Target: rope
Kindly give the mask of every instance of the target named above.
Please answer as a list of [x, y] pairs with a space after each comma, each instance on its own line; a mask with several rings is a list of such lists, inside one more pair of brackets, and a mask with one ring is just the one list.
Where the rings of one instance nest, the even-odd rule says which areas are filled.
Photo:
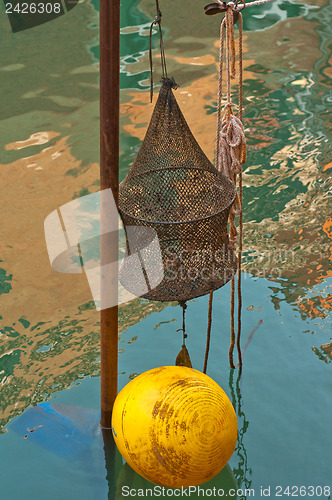
[[[262, 4], [268, 3], [272, 1], [277, 1], [275, 0], [258, 0], [248, 3], [246, 3], [245, 5], [246, 9], [248, 7], [254, 6], [258, 6]], [[244, 7], [243, 7], [239, 9], [242, 10]]]
[[[243, 196], [242, 175], [242, 165], [246, 159], [246, 141], [242, 120], [243, 122], [243, 20], [240, 11], [247, 5], [243, 0], [243, 7], [238, 6], [238, 2], [228, 4], [226, 12], [220, 28], [220, 66], [219, 71], [218, 94], [217, 133], [216, 144], [216, 168], [227, 177], [236, 185], [238, 176], [239, 184], [239, 190], [234, 203], [230, 211], [229, 220], [230, 225], [229, 238], [231, 246], [235, 250], [237, 237], [238, 235], [238, 263], [237, 272], [238, 276], [237, 287], [238, 306], [237, 317], [237, 338], [235, 334], [235, 277], [232, 278], [231, 287], [231, 338], [229, 354], [230, 368], [235, 368], [233, 356], [234, 347], [236, 342], [240, 368], [242, 367], [242, 360], [240, 344], [241, 328], [242, 298], [241, 282], [243, 239], [243, 226], [242, 203]], [[239, 118], [233, 114], [233, 104], [231, 100], [231, 80], [236, 78], [236, 51], [234, 31], [235, 11], [239, 20], [239, 41], [238, 45], [239, 73], [239, 103], [238, 110]], [[227, 101], [225, 106], [223, 119], [221, 121], [221, 110], [224, 50], [225, 51], [227, 94]], [[239, 235], [237, 231], [235, 221], [236, 215], [239, 215]]]
[[233, 354], [235, 343], [235, 325], [234, 316], [235, 304], [234, 306], [235, 300], [235, 280], [233, 276], [231, 283], [231, 339], [229, 351], [229, 358], [230, 366], [233, 370], [235, 367], [233, 358]]
[[[239, 215], [239, 240], [238, 263], [238, 272], [237, 270], [238, 278], [238, 282], [237, 283], [238, 287], [237, 292], [238, 290], [238, 319], [237, 342], [237, 348], [240, 371], [242, 371], [242, 358], [240, 342], [241, 332], [241, 324], [242, 304], [241, 275], [242, 271], [241, 267], [242, 263], [242, 257], [243, 235], [243, 213], [241, 208]], [[239, 175], [239, 192], [240, 200], [244, 199], [243, 198], [242, 175], [242, 170]]]
[[220, 34], [220, 42], [219, 61], [221, 61], [220, 65], [219, 74], [218, 95], [217, 118], [217, 123], [216, 146], [216, 167], [219, 172], [221, 170], [220, 163], [220, 143], [219, 136], [221, 125], [221, 110], [222, 92], [223, 70], [224, 46], [225, 24], [225, 20], [221, 21]]
[[184, 301], [182, 301], [178, 303], [182, 308], [183, 312], [182, 321], [182, 329], [178, 330], [176, 331], [178, 331], [182, 330], [183, 334], [183, 345], [185, 345], [185, 340], [187, 337], [185, 326], [185, 312], [187, 308], [186, 302]]
[[211, 334], [212, 318], [212, 312], [213, 296], [213, 292], [211, 292], [209, 296], [209, 303], [208, 320], [207, 337], [206, 348], [204, 364], [203, 373], [207, 374], [206, 373], [207, 369], [207, 365], [209, 353], [210, 345]]
[[[243, 212], [242, 208], [243, 202], [242, 164], [239, 169], [239, 195], [240, 201], [239, 224], [239, 241], [238, 264], [238, 320], [237, 343], [238, 361], [240, 366], [239, 370], [241, 375], [242, 369], [242, 357], [240, 341], [241, 337], [242, 296], [242, 261], [243, 239]], [[246, 163], [246, 145], [243, 127], [243, 19], [241, 14], [239, 14], [239, 92], [239, 120], [242, 125], [243, 135], [243, 146], [241, 153], [241, 164]]]
[[[239, 119], [243, 124], [243, 19], [242, 15], [239, 15]], [[244, 164], [245, 162], [245, 158], [243, 162]]]
[[150, 102], [152, 102], [153, 96], [153, 72], [152, 49], [152, 33], [154, 25], [158, 25], [159, 30], [160, 46], [161, 57], [162, 75], [163, 79], [168, 77], [167, 72], [166, 62], [166, 58], [163, 40], [161, 26], [162, 14], [160, 10], [158, 0], [156, 0], [156, 6], [157, 14], [154, 20], [151, 24], [150, 28], [149, 43], [149, 50], [150, 72]]
[[[237, 231], [234, 218], [239, 214], [239, 241], [237, 273], [238, 277], [237, 285], [238, 307], [237, 320], [238, 324], [236, 342], [241, 376], [242, 368], [242, 356], [240, 344], [241, 330], [242, 297], [241, 282], [243, 239], [243, 215], [242, 211], [243, 197], [242, 166], [246, 161], [246, 142], [243, 125], [243, 20], [241, 12], [244, 8], [268, 3], [276, 0], [259, 0], [248, 3], [244, 0], [235, 0], [227, 5], [223, 2], [217, 0], [218, 4], [210, 4], [205, 7], [206, 14], [214, 14], [218, 12], [226, 12], [225, 16], [221, 23], [220, 30], [219, 71], [217, 117], [216, 150], [215, 164], [217, 170], [223, 173], [236, 184], [237, 174], [239, 178], [239, 192], [231, 209], [229, 219], [230, 224], [229, 237], [231, 246], [235, 250]], [[235, 117], [232, 110], [231, 91], [231, 79], [236, 78], [236, 56], [234, 30], [234, 25], [239, 19], [239, 97], [238, 112], [239, 118]], [[231, 368], [235, 368], [233, 357], [233, 353], [235, 345], [235, 278], [233, 277], [231, 283], [231, 340], [229, 352], [229, 359]], [[224, 53], [226, 48], [227, 101], [223, 120], [221, 120], [222, 100], [223, 69]], [[207, 339], [204, 367], [204, 374], [206, 371], [210, 343], [212, 304], [213, 292], [210, 294]], [[216, 8], [219, 3], [220, 7]]]
[[192, 368], [192, 365], [189, 353], [187, 349], [185, 344], [185, 340], [187, 337], [185, 325], [185, 312], [187, 308], [186, 302], [184, 301], [180, 301], [179, 303], [183, 310], [182, 323], [182, 329], [176, 331], [181, 331], [182, 330], [183, 334], [183, 339], [182, 346], [181, 350], [177, 356], [175, 364], [177, 365], [175, 366], [185, 366], [191, 368]]

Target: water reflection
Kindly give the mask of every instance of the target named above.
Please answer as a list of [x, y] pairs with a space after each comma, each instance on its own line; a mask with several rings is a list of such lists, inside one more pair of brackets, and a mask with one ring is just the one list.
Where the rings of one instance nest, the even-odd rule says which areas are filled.
[[317, 355], [319, 359], [323, 361], [324, 363], [328, 364], [332, 362], [332, 342], [329, 342], [331, 343], [321, 345], [319, 349], [315, 347], [312, 347], [313, 352]]
[[98, 412], [92, 409], [53, 403], [44, 403], [37, 406], [28, 408], [20, 417], [16, 419], [9, 425], [9, 429], [14, 432], [19, 436], [40, 447], [70, 462], [74, 462], [78, 460], [83, 466], [85, 461], [89, 463], [89, 456], [93, 442], [99, 434], [99, 423]]
[[[99, 316], [95, 309], [93, 301], [89, 301], [55, 324], [50, 321], [40, 321], [32, 325], [23, 317], [11, 327], [4, 326], [1, 330], [0, 363], [0, 381], [2, 396], [0, 403], [0, 433], [8, 421], [16, 415], [22, 413], [27, 406], [36, 404], [50, 398], [52, 394], [73, 385], [88, 376], [93, 377], [100, 377], [99, 357], [100, 353], [100, 335]], [[126, 304], [119, 307], [119, 328], [120, 334], [153, 312], [162, 310], [167, 305], [162, 303], [152, 304], [142, 299], [138, 299], [130, 303], [130, 309]], [[121, 339], [118, 349], [121, 350]]]
[[[115, 497], [109, 495], [109, 499], [121, 500], [127, 497], [129, 491], [143, 498], [158, 498], [161, 496], [174, 496], [174, 489], [172, 494], [167, 492], [167, 490], [172, 491], [172, 488], [164, 488], [148, 481], [131, 469], [126, 462], [117, 478], [116, 489], [116, 493]], [[219, 494], [224, 498], [229, 498], [238, 499], [239, 497], [234, 493], [237, 489], [236, 481], [229, 465], [226, 465], [220, 473], [214, 478], [200, 487], [191, 487], [190, 494], [190, 498], [195, 499], [201, 498], [203, 495], [210, 496], [210, 492], [216, 491], [223, 492], [223, 495]], [[186, 488], [187, 492], [189, 496], [189, 490]], [[164, 494], [162, 495], [163, 490]]]
[[[98, 189], [99, 170], [97, 10], [98, 1], [81, 3], [71, 14], [70, 20], [76, 25], [72, 31], [58, 20], [15, 37], [7, 35], [7, 18], [0, 16], [2, 33], [1, 72], [1, 160], [2, 238], [4, 242], [0, 274], [1, 312], [0, 342], [1, 425], [22, 412], [30, 404], [37, 404], [86, 377], [99, 376], [99, 319], [90, 302], [90, 293], [84, 277], [58, 275], [50, 269], [43, 237], [43, 222], [48, 213], [74, 198]], [[305, 3], [280, 1], [252, 11], [250, 31], [245, 38], [245, 110], [249, 152], [244, 179], [246, 276], [264, 274], [271, 282], [271, 299], [276, 310], [284, 300], [300, 313], [302, 319], [321, 318], [327, 321], [331, 310], [331, 291], [328, 280], [331, 276], [331, 213], [328, 195], [331, 171], [331, 132], [328, 118], [330, 79], [331, 2], [318, 0], [315, 9]], [[197, 140], [212, 161], [214, 154], [219, 19], [205, 17], [200, 4], [193, 3], [189, 23], [186, 4], [171, 0], [163, 5], [166, 49], [170, 71], [181, 83], [176, 96]], [[122, 82], [121, 179], [126, 174], [140, 146], [152, 109], [148, 104], [148, 92], [142, 92], [148, 66], [146, 26], [154, 15], [154, 4], [149, 0], [135, 1], [125, 10], [122, 25]], [[120, 309], [120, 330], [124, 331], [154, 311], [160, 311], [165, 305], [138, 301]], [[321, 347], [318, 358], [325, 364], [327, 359]], [[316, 343], [327, 346], [328, 339]]]
[[[242, 397], [240, 386], [241, 378], [240, 371], [231, 369], [229, 375], [229, 385], [231, 392], [231, 399], [237, 415], [238, 421], [238, 439], [236, 448], [234, 454], [236, 454], [238, 463], [236, 467], [233, 468], [233, 472], [236, 479], [237, 487], [238, 488], [243, 490], [250, 489], [252, 482], [251, 478], [252, 474], [252, 470], [248, 465], [248, 460], [244, 440], [244, 436], [248, 428], [249, 424], [244, 413]], [[239, 500], [245, 499], [247, 497], [243, 496]]]
[[[107, 496], [108, 500], [115, 500], [119, 498], [118, 494], [119, 486], [119, 480], [121, 484], [122, 479], [120, 479], [123, 475], [123, 461], [121, 456], [117, 450], [112, 433], [111, 429], [104, 429], [103, 427], [102, 431], [106, 473], [106, 478], [108, 486], [108, 494]], [[125, 482], [127, 479], [125, 476], [124, 480], [124, 484], [129, 484]]]
[[[159, 490], [154, 490], [155, 485], [142, 477], [130, 468], [123, 460], [115, 445], [111, 430], [101, 428], [99, 422], [99, 412], [94, 409], [57, 403], [53, 401], [28, 408], [23, 414], [13, 420], [8, 426], [11, 444], [20, 455], [29, 457], [31, 464], [35, 464], [36, 455], [46, 470], [61, 465], [61, 477], [58, 479], [65, 491], [68, 487], [77, 491], [84, 491], [84, 498], [107, 498], [111, 500], [118, 500], [127, 496], [128, 489], [135, 489], [138, 496], [156, 498], [160, 496]], [[235, 496], [230, 490], [239, 490], [250, 487], [251, 483], [250, 477], [251, 471], [248, 467], [244, 439], [248, 426], [243, 410], [239, 378], [235, 379], [233, 370], [230, 370], [229, 382], [238, 418], [239, 431], [237, 448], [231, 460], [232, 468], [228, 465], [214, 478], [200, 486], [204, 491], [216, 489], [224, 491], [223, 498], [235, 498], [242, 499], [241, 495]], [[48, 475], [41, 471], [32, 469], [30, 474], [32, 483], [38, 477], [41, 492], [47, 482]], [[190, 498], [199, 498], [198, 489], [191, 492]], [[138, 493], [138, 489], [144, 491], [152, 488], [153, 494]], [[25, 483], [29, 478], [21, 478]], [[68, 471], [68, 478], [63, 471]]]

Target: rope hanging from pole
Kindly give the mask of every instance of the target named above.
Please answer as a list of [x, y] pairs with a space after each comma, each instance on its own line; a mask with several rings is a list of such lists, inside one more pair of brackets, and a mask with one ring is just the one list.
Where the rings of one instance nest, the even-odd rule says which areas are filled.
[[[229, 217], [230, 228], [229, 235], [231, 245], [234, 250], [238, 236], [238, 269], [237, 294], [238, 298], [237, 331], [237, 339], [235, 333], [235, 278], [232, 279], [231, 288], [231, 340], [229, 354], [230, 368], [235, 368], [233, 357], [234, 348], [236, 343], [237, 347], [240, 370], [242, 366], [242, 362], [240, 342], [241, 330], [242, 296], [241, 285], [241, 270], [243, 230], [242, 203], [243, 194], [242, 181], [242, 166], [246, 160], [246, 142], [242, 120], [243, 116], [243, 63], [242, 59], [243, 47], [243, 22], [240, 10], [244, 9], [245, 3], [241, 9], [236, 1], [227, 5], [225, 16], [221, 24], [220, 35], [220, 63], [218, 93], [218, 104], [216, 150], [216, 167], [236, 185], [238, 180], [239, 191]], [[231, 99], [231, 80], [239, 78], [239, 91], [238, 118], [233, 111], [234, 105]], [[227, 87], [226, 102], [223, 119], [221, 119], [222, 105], [223, 63], [225, 55], [226, 79]], [[239, 20], [239, 44], [238, 54], [239, 76], [236, 76], [236, 49], [234, 33], [234, 23]], [[239, 214], [239, 230], [237, 231], [235, 219]]]
[[[236, 343], [238, 353], [240, 372], [242, 367], [241, 349], [240, 345], [242, 301], [241, 280], [242, 238], [243, 229], [242, 214], [242, 165], [246, 160], [246, 141], [242, 122], [243, 114], [243, 20], [240, 11], [246, 6], [245, 1], [240, 8], [238, 0], [227, 5], [223, 2], [226, 14], [221, 24], [220, 33], [220, 47], [219, 58], [220, 62], [218, 88], [217, 126], [216, 141], [216, 168], [229, 178], [235, 185], [239, 176], [239, 191], [229, 217], [230, 226], [229, 237], [231, 246], [235, 250], [237, 235], [238, 235], [235, 220], [236, 215], [239, 215], [238, 282], [237, 292], [238, 296], [238, 312], [237, 316], [238, 322], [237, 337], [235, 333], [235, 281], [234, 276], [231, 282], [231, 339], [229, 353], [230, 368], [235, 368], [233, 353]], [[234, 32], [234, 24], [239, 20], [239, 95], [238, 118], [233, 113], [233, 104], [231, 100], [231, 80], [236, 78], [236, 52]], [[207, 341], [204, 368], [206, 374], [207, 363], [210, 343], [212, 303], [213, 291], [210, 295], [208, 319]], [[223, 63], [225, 54], [226, 62], [227, 102], [224, 108], [224, 116], [221, 120], [222, 111]], [[210, 4], [205, 9], [210, 6], [214, 4]]]
[[[229, 238], [231, 246], [234, 250], [238, 235], [237, 290], [238, 305], [237, 314], [237, 337], [235, 333], [235, 277], [231, 283], [231, 339], [229, 353], [230, 368], [235, 368], [233, 356], [235, 343], [237, 347], [239, 372], [241, 376], [242, 366], [242, 355], [240, 343], [241, 329], [242, 297], [241, 283], [243, 238], [243, 214], [242, 210], [243, 198], [242, 166], [246, 161], [246, 143], [243, 125], [243, 21], [241, 12], [245, 7], [258, 6], [277, 0], [257, 0], [250, 2], [243, 0], [234, 0], [228, 3], [221, 0], [216, 0], [204, 7], [205, 15], [213, 15], [225, 12], [225, 16], [221, 23], [220, 32], [219, 72], [216, 143], [216, 168], [233, 181], [236, 186], [238, 176], [238, 193], [234, 204], [231, 210], [229, 218], [230, 227], [229, 232]], [[233, 113], [233, 104], [231, 100], [231, 79], [239, 78], [238, 99], [238, 118]], [[222, 110], [222, 96], [224, 52], [226, 53], [225, 58], [227, 89], [227, 101], [224, 107], [224, 116], [221, 120]], [[236, 77], [236, 51], [234, 35], [234, 26], [239, 20], [238, 57], [239, 75]], [[204, 368], [205, 371], [210, 341], [210, 331], [211, 325], [210, 316], [212, 305], [212, 293], [210, 298], [208, 330], [207, 335], [207, 344]], [[238, 226], [238, 232], [235, 223], [235, 216], [239, 215]]]

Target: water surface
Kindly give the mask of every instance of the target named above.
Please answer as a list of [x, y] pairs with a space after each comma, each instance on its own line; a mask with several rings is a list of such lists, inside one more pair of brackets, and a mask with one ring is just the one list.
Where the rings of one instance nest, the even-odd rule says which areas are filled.
[[[240, 488], [283, 485], [325, 486], [331, 477], [329, 435], [331, 409], [330, 386], [332, 351], [331, 310], [332, 261], [331, 176], [331, 52], [331, 1], [279, 1], [245, 11], [244, 86], [245, 124], [249, 152], [244, 174], [244, 280], [243, 347], [253, 329], [259, 324], [245, 351], [243, 376], [240, 382], [228, 366], [229, 324], [229, 285], [215, 293], [212, 340], [208, 372], [226, 391], [237, 409], [240, 432], [237, 449], [229, 464]], [[85, 499], [106, 498], [115, 483], [107, 480], [99, 424], [99, 316], [94, 307], [87, 281], [84, 275], [58, 274], [50, 268], [42, 227], [47, 215], [62, 204], [99, 188], [98, 2], [85, 1], [63, 17], [29, 31], [12, 34], [1, 4], [0, 111], [1, 242], [0, 269], [0, 419], [3, 433], [0, 437], [1, 487], [5, 500], [60, 497]], [[219, 18], [204, 16], [200, 3], [189, 6], [170, 0], [162, 6], [168, 69], [180, 85], [175, 95], [198, 142], [211, 160], [214, 156]], [[152, 0], [131, 0], [122, 5], [121, 56], [121, 119], [120, 174], [123, 178], [135, 158], [154, 107], [149, 104], [148, 27], [155, 14]], [[181, 308], [139, 299], [120, 307], [119, 382], [120, 389], [132, 377], [152, 367], [174, 363], [181, 344]], [[194, 367], [202, 370], [207, 320], [207, 296], [191, 302], [188, 309], [188, 347]], [[32, 417], [31, 406], [51, 403], [82, 408], [81, 418], [73, 409], [68, 417], [59, 406], [48, 434], [45, 430], [49, 407], [39, 406], [41, 412]], [[157, 98], [160, 67], [156, 33], [154, 39], [155, 94]], [[68, 430], [64, 420], [75, 445], [62, 445]], [[26, 430], [38, 424], [38, 417], [44, 421], [32, 434]], [[84, 431], [88, 417], [96, 424]]]

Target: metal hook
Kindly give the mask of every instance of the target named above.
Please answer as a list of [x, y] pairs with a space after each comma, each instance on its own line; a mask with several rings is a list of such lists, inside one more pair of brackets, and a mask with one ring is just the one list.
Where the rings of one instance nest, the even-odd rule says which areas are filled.
[[[236, 24], [239, 18], [239, 12], [245, 8], [246, 4], [245, 5], [245, 0], [236, 0], [228, 3], [228, 4], [224, 1], [216, 0], [216, 2], [211, 3], [207, 5], [204, 8], [206, 16], [207, 15], [213, 15], [221, 13], [225, 13], [227, 11], [228, 7], [232, 7], [233, 11], [233, 18], [234, 24]], [[240, 8], [239, 4], [241, 1], [243, 5]]]
[[227, 10], [227, 6], [226, 2], [222, 2], [217, 0], [217, 3], [215, 2], [209, 4], [204, 7], [205, 13], [207, 15], [214, 15], [220, 13], [226, 12]]

